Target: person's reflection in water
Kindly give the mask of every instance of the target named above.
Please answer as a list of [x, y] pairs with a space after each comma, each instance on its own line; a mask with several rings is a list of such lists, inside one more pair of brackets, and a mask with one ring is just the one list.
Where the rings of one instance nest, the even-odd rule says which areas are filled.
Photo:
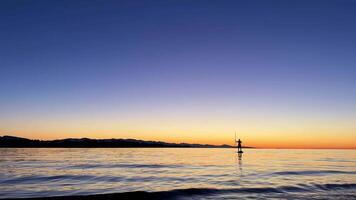
[[242, 175], [242, 153], [238, 153], [238, 164], [241, 177]]
[[238, 162], [240, 168], [242, 164], [242, 153], [238, 153]]

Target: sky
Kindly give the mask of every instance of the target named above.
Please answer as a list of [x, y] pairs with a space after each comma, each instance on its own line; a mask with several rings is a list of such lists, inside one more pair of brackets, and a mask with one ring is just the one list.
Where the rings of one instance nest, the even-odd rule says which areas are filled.
[[219, 144], [234, 144], [234, 131], [242, 140], [244, 145], [265, 148], [356, 148], [356, 1], [350, 0], [251, 0], [247, 1], [187, 0], [142, 1], [78, 0], [1, 0], [0, 5], [0, 135], [12, 135], [36, 139], [81, 138], [130, 138], [176, 142]]

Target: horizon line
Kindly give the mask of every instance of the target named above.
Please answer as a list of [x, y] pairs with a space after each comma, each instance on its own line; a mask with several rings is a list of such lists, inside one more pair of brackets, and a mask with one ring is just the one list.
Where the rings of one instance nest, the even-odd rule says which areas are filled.
[[[182, 144], [201, 145], [222, 146], [228, 146], [231, 148], [235, 148], [235, 145], [223, 144], [218, 145], [214, 144], [200, 143], [177, 142], [167, 142], [160, 140], [147, 140], [132, 138], [96, 138], [82, 137], [78, 138], [72, 137], [67, 138], [47, 139], [35, 139], [31, 138], [31, 139], [19, 136], [5, 135], [0, 136], [0, 137], [4, 137], [6, 136], [10, 137], [14, 137], [32, 140], [47, 141], [61, 140], [70, 139], [82, 139], [103, 140], [115, 139], [130, 140], [137, 140], [149, 142], [161, 142], [173, 144]], [[305, 149], [306, 151], [307, 149], [314, 150], [312, 149], [319, 150], [356, 150], [356, 147], [347, 148], [349, 147], [341, 148], [343, 147], [337, 148], [326, 148], [320, 147], [322, 148], [314, 147], [304, 147], [306, 148], [300, 147], [260, 147], [250, 146], [246, 146], [242, 148], [253, 149], [272, 149], [270, 150], [278, 149], [282, 149], [289, 150], [287, 149], [294, 150], [301, 150]], [[146, 148], [144, 147], [136, 147], [139, 148]], [[154, 147], [147, 147], [150, 148], [156, 148]], [[183, 147], [186, 148], [191, 148], [189, 147]], [[169, 147], [172, 148], [176, 148], [174, 147]], [[155, 147], [158, 148], [160, 147]]]

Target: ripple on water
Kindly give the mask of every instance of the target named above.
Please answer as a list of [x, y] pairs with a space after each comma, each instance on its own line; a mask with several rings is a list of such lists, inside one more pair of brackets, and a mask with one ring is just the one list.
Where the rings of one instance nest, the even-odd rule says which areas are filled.
[[300, 196], [313, 193], [317, 195], [321, 195], [335, 191], [345, 197], [352, 197], [355, 193], [356, 175], [355, 166], [351, 161], [356, 160], [356, 151], [317, 151], [302, 150], [298, 151], [278, 150], [258, 150], [248, 149], [241, 159], [237, 157], [234, 149], [101, 149], [20, 149], [7, 151], [0, 148], [0, 157], [3, 161], [0, 168], [0, 198], [16, 198], [44, 196], [81, 194], [86, 195], [117, 192], [122, 193], [140, 190], [146, 191], [145, 195], [150, 194], [183, 197], [196, 196], [225, 197], [236, 194], [254, 197], [261, 197], [267, 198], [272, 197], [281, 198], [290, 197], [296, 194]]

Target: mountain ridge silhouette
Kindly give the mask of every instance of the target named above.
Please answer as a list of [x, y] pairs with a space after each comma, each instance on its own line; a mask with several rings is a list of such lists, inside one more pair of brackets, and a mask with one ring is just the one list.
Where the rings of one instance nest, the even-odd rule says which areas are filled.
[[[3, 135], [5, 136], [0, 136], [0, 148], [3, 147], [11, 148], [12, 147], [25, 147], [32, 148], [30, 147], [38, 148], [43, 147], [76, 148], [101, 147], [116, 148], [139, 147], [159, 147], [192, 148], [234, 148], [234, 146], [226, 145], [227, 144], [220, 145], [200, 144], [178, 143], [171, 143], [159, 141], [149, 141], [134, 139], [117, 139], [113, 138], [109, 139], [101, 139], [79, 138], [70, 138], [51, 140], [37, 140], [7, 135]], [[244, 148], [249, 148], [248, 146]]]

